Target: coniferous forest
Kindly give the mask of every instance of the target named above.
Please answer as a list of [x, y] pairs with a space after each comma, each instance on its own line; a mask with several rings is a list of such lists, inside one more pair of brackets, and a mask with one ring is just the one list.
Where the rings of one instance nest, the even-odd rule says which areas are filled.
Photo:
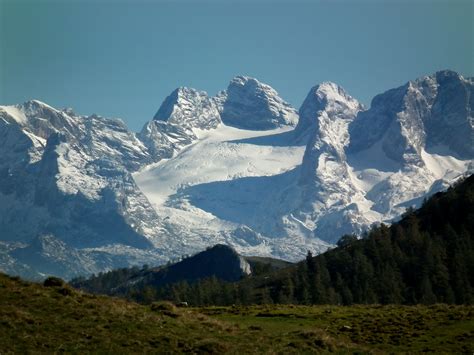
[[419, 210], [408, 209], [399, 221], [389, 226], [383, 224], [374, 228], [360, 238], [354, 235], [344, 235], [335, 248], [315, 257], [309, 250], [305, 260], [297, 264], [278, 270], [260, 266], [250, 275], [237, 282], [227, 282], [211, 277], [192, 282], [182, 281], [160, 286], [149, 283], [132, 285], [118, 290], [117, 286], [141, 270], [123, 269], [72, 282], [76, 286], [92, 292], [120, 295], [144, 303], [160, 300], [187, 302], [194, 305], [266, 304], [270, 303], [313, 304], [430, 304], [437, 303], [460, 304], [473, 304], [474, 298], [474, 174], [444, 192], [437, 193], [423, 203]]

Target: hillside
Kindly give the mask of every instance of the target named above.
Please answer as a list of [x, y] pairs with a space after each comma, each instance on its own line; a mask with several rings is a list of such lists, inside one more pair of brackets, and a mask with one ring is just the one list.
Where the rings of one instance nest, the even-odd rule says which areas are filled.
[[[342, 236], [336, 248], [315, 257], [309, 251], [305, 261], [282, 268], [269, 267], [263, 272], [248, 276], [237, 282], [229, 283], [223, 278], [217, 278], [210, 274], [200, 280], [190, 280], [183, 277], [176, 282], [161, 286], [146, 280], [136, 285], [131, 282], [126, 293], [118, 287], [119, 283], [107, 283], [107, 274], [98, 279], [93, 278], [81, 284], [93, 291], [126, 296], [141, 302], [150, 302], [157, 299], [189, 302], [194, 305], [213, 305], [282, 303], [311, 304], [431, 304], [439, 302], [453, 304], [473, 304], [474, 297], [474, 174], [444, 192], [438, 193], [428, 199], [419, 210], [408, 210], [400, 220], [389, 227], [384, 225], [374, 228], [360, 239], [353, 235]], [[90, 287], [95, 281], [106, 286], [101, 291]]]
[[264, 278], [244, 280], [253, 290], [254, 302], [284, 302], [309, 304], [359, 304], [388, 303], [415, 304], [422, 303], [431, 304], [436, 302], [466, 304], [472, 304], [474, 300], [474, 174], [444, 192], [437, 193], [425, 202], [420, 209], [407, 211], [400, 221], [389, 227], [382, 225], [373, 229], [359, 241], [354, 235], [344, 235], [338, 242], [338, 247], [315, 257], [308, 253], [306, 260], [293, 267], [268, 275]]
[[371, 307], [277, 306], [210, 308], [177, 308], [169, 303], [155, 303], [150, 306], [143, 306], [118, 299], [79, 292], [55, 282], [48, 282], [48, 287], [0, 274], [0, 349], [6, 353], [54, 353], [58, 352], [99, 353], [210, 353], [219, 354], [282, 353], [289, 354], [330, 352], [404, 352], [437, 351], [457, 353], [470, 353], [473, 349], [473, 338], [474, 310], [472, 306], [453, 306], [439, 305], [430, 307], [420, 306], [415, 307], [375, 306]]
[[[291, 263], [278, 259], [259, 257], [243, 257], [237, 254], [235, 250], [226, 245], [217, 245], [194, 255], [184, 257], [181, 261], [158, 267], [149, 268], [146, 264], [141, 268], [135, 267], [118, 269], [92, 276], [88, 278], [81, 277], [70, 280], [70, 285], [81, 290], [97, 294], [103, 294], [126, 297], [145, 303], [161, 298], [166, 298], [158, 290], [167, 290], [170, 285], [173, 289], [178, 284], [188, 290], [190, 285], [208, 281], [210, 285], [202, 286], [195, 296], [202, 298], [220, 283], [236, 282], [250, 275], [253, 277], [289, 267]], [[222, 293], [219, 298], [225, 297], [227, 303], [231, 303], [231, 297], [224, 296], [230, 292], [230, 288], [223, 286]], [[182, 301], [190, 302], [194, 304], [200, 304], [201, 302], [194, 301], [192, 297], [183, 297]], [[214, 299], [211, 303], [220, 304], [223, 300]]]
[[[119, 269], [94, 275], [88, 279], [81, 277], [71, 280], [71, 285], [89, 292], [116, 295], [126, 295], [132, 290], [140, 290], [146, 287], [158, 288], [178, 282], [187, 282], [192, 283], [204, 278], [214, 277], [220, 280], [230, 282], [239, 280], [246, 275], [251, 273], [251, 267], [244, 257], [237, 254], [235, 250], [225, 245], [215, 245], [214, 247], [210, 247], [203, 251], [192, 256], [187, 256], [178, 262], [163, 266], [151, 268], [145, 265], [142, 269], [136, 267]], [[259, 265], [263, 262], [252, 262], [252, 265]]]

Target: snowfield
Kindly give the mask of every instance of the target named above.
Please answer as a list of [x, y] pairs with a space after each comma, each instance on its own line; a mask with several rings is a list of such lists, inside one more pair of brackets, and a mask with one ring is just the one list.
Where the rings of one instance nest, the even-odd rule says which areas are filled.
[[[280, 217], [282, 206], [275, 202], [274, 197], [289, 187], [294, 188], [297, 176], [294, 172], [301, 163], [305, 147], [293, 144], [293, 128], [287, 127], [264, 131], [255, 131], [238, 129], [222, 124], [214, 130], [193, 130], [199, 140], [179, 152], [173, 157], [148, 166], [133, 174], [134, 180], [153, 206], [165, 230], [193, 237], [180, 238], [204, 246], [224, 241], [245, 254], [274, 255], [283, 255], [288, 252], [292, 259], [300, 258], [303, 252], [294, 250], [295, 240], [280, 240], [288, 235], [269, 233], [276, 222], [271, 219]], [[304, 255], [305, 247], [324, 251], [329, 245], [317, 239], [312, 238], [306, 242], [304, 233], [296, 233], [296, 237], [303, 243]], [[290, 207], [285, 199], [284, 204]]]
[[239, 76], [232, 79], [227, 89], [212, 97], [205, 92], [183, 87], [175, 90], [165, 99], [155, 115], [139, 133], [131, 132], [120, 119], [77, 115], [70, 109], [58, 110], [36, 100], [13, 106], [0, 106], [0, 270], [30, 277], [53, 274], [66, 278], [134, 264], [160, 264], [220, 243], [232, 246], [241, 254], [276, 257], [292, 261], [301, 260], [309, 250], [318, 254], [335, 245], [342, 235], [352, 233], [360, 235], [374, 224], [393, 222], [410, 206], [418, 207], [427, 196], [447, 188], [463, 176], [474, 172], [474, 115], [472, 110], [474, 81], [451, 71], [443, 71], [415, 80], [376, 96], [368, 109], [334, 83], [326, 82], [312, 87], [298, 111], [282, 99], [273, 88], [252, 78]]
[[[147, 166], [133, 174], [134, 180], [153, 206], [165, 233], [187, 235], [182, 240], [190, 248], [198, 245], [203, 247], [218, 242], [225, 242], [232, 245], [243, 254], [278, 255], [286, 259], [296, 260], [304, 256], [305, 250], [309, 248], [321, 251], [332, 245], [316, 236], [317, 226], [307, 213], [302, 212], [301, 202], [304, 198], [305, 186], [300, 183], [302, 161], [306, 147], [296, 144], [295, 133], [292, 128], [283, 128], [266, 131], [241, 130], [221, 124], [214, 130], [193, 130], [199, 140], [185, 148], [173, 157]], [[386, 156], [380, 148], [380, 143], [368, 149], [347, 155], [345, 165], [356, 191], [348, 204], [354, 206], [357, 213], [351, 217], [357, 221], [357, 214], [364, 216], [366, 228], [373, 223], [384, 222], [389, 223], [413, 203], [418, 204], [417, 198], [444, 188], [442, 181], [449, 181], [465, 174], [473, 160], [456, 159], [453, 153], [444, 148], [443, 155], [422, 152], [424, 168], [410, 170]], [[324, 159], [326, 163], [319, 162], [320, 178], [331, 184], [340, 179], [331, 167], [331, 159]], [[339, 201], [344, 199], [344, 192], [339, 190], [324, 202], [328, 210], [339, 205]], [[344, 214], [336, 209], [331, 215], [332, 223], [342, 225]], [[234, 232], [243, 230], [256, 236], [249, 238]], [[394, 186], [398, 189], [398, 194], [388, 193]], [[325, 209], [316, 203], [315, 210]], [[348, 127], [341, 126], [340, 133]]]
[[[166, 204], [170, 197], [186, 187], [217, 181], [227, 181], [245, 177], [255, 177], [276, 175], [292, 169], [301, 164], [305, 146], [278, 146], [270, 145], [271, 141], [266, 144], [258, 144], [258, 138], [267, 137], [278, 139], [279, 135], [290, 132], [292, 128], [284, 128], [266, 131], [249, 131], [226, 126], [222, 124], [217, 129], [210, 131], [202, 131], [197, 133], [199, 140], [183, 149], [171, 159], [166, 159], [157, 163], [147, 166], [133, 175], [137, 184], [154, 206], [158, 209]], [[235, 193], [221, 198], [232, 198]]]

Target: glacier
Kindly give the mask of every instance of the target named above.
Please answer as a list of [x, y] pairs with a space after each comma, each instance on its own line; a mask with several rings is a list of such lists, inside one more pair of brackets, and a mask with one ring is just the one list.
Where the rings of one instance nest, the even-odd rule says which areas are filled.
[[144, 264], [157, 265], [200, 251], [211, 245], [228, 244], [244, 255], [271, 256], [293, 261], [303, 258], [308, 250], [319, 253], [331, 248], [343, 234], [354, 233], [360, 235], [374, 224], [392, 222], [409, 207], [420, 205], [427, 196], [443, 189], [474, 170], [474, 120], [472, 112], [474, 81], [451, 71], [443, 71], [414, 80], [376, 96], [368, 109], [336, 84], [327, 81], [312, 88], [298, 111], [281, 98], [273, 88], [250, 77], [239, 76], [232, 79], [227, 89], [212, 97], [205, 92], [183, 87], [177, 89], [166, 98], [153, 118], [138, 133], [130, 132], [122, 121], [96, 115], [81, 116], [68, 109], [59, 110], [36, 100], [13, 106], [0, 106], [0, 270], [34, 279], [53, 274], [67, 278], [130, 265]]

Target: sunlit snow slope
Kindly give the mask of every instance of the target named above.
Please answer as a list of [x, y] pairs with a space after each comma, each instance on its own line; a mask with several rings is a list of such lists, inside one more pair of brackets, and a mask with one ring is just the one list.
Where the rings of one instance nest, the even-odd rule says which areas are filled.
[[[292, 144], [293, 133], [292, 128], [281, 128], [264, 131], [249, 131], [221, 125], [217, 129], [209, 131], [194, 131], [200, 140], [180, 151], [175, 157], [148, 166], [134, 174], [134, 179], [141, 190], [148, 198], [168, 232], [177, 233], [187, 236], [181, 239], [204, 245], [212, 244], [213, 240], [227, 242], [243, 252], [250, 253], [293, 255], [291, 251], [295, 246], [295, 240], [281, 239], [287, 235], [278, 234], [274, 228], [277, 218], [292, 207], [285, 198], [281, 205], [274, 199], [286, 189], [296, 189], [296, 173], [304, 155], [305, 146]], [[329, 245], [317, 239], [305, 240], [304, 235], [297, 235], [299, 248], [306, 244], [313, 249], [324, 249]], [[295, 257], [300, 255], [301, 251], [295, 251]]]
[[[277, 255], [287, 258], [299, 258], [306, 249], [324, 250], [329, 244], [318, 238], [318, 233], [325, 237], [332, 234], [322, 228], [327, 224], [335, 231], [341, 223], [353, 228], [362, 217], [361, 228], [382, 221], [389, 222], [411, 205], [419, 203], [418, 198], [445, 188], [446, 183], [454, 180], [468, 170], [472, 161], [455, 158], [453, 152], [422, 152], [423, 166], [408, 169], [385, 155], [377, 146], [360, 152], [348, 154], [340, 164], [345, 167], [353, 192], [337, 191], [325, 200], [327, 208], [317, 204], [312, 212], [304, 207], [305, 198], [314, 199], [302, 179], [301, 165], [306, 147], [295, 143], [293, 128], [283, 128], [267, 131], [249, 131], [221, 125], [217, 129], [209, 131], [196, 131], [199, 140], [180, 151], [176, 156], [147, 166], [133, 175], [136, 183], [155, 209], [164, 232], [170, 235], [179, 236], [184, 248], [192, 250], [199, 246], [203, 247], [218, 242], [227, 242], [245, 254]], [[322, 185], [330, 186], [345, 179], [324, 165], [326, 175], [319, 173]], [[320, 218], [320, 227], [314, 221], [316, 212], [323, 212]], [[342, 206], [336, 202], [348, 198], [347, 204]], [[338, 234], [325, 240], [336, 241]]]
[[[453, 72], [444, 71], [414, 81], [375, 97], [369, 111], [336, 84], [328, 82], [312, 87], [299, 112], [298, 127], [264, 131], [246, 131], [220, 125], [217, 129], [194, 131], [198, 141], [178, 152], [173, 158], [147, 167], [134, 175], [137, 184], [153, 205], [167, 234], [178, 236], [187, 243], [210, 244], [215, 240], [229, 243], [244, 253], [268, 253], [288, 259], [301, 258], [308, 248], [321, 251], [347, 233], [362, 233], [375, 223], [390, 222], [401, 215], [407, 207], [418, 206], [426, 196], [444, 189], [459, 178], [473, 170], [472, 149], [472, 127], [465, 124], [472, 121], [469, 91], [472, 83]], [[450, 131], [456, 129], [458, 135], [466, 135], [467, 142], [459, 143], [450, 138]], [[455, 91], [459, 102], [448, 95]], [[244, 106], [241, 101], [235, 106], [241, 110]]]

